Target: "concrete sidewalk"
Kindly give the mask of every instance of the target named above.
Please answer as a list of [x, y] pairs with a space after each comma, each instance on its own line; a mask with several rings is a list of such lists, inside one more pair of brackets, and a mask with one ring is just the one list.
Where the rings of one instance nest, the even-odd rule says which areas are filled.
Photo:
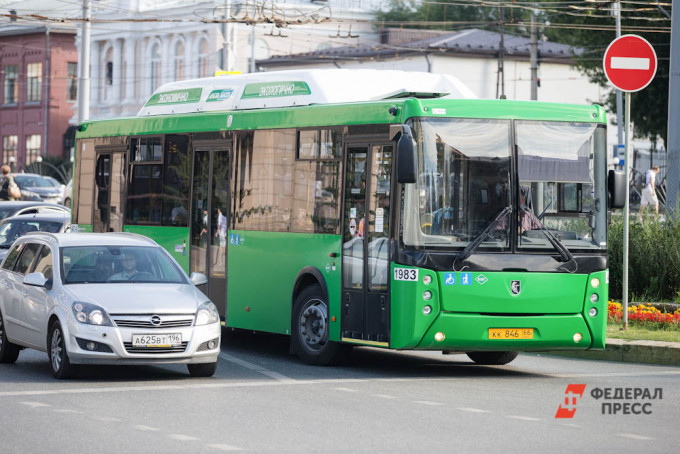
[[612, 339], [606, 339], [606, 349], [602, 351], [561, 351], [545, 352], [550, 355], [587, 359], [651, 364], [680, 366], [680, 343], [655, 341]]

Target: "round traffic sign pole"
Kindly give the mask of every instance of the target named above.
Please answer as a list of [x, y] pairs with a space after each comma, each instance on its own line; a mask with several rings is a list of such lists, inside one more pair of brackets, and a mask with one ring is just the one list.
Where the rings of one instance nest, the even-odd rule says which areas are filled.
[[[603, 60], [603, 68], [610, 83], [618, 89], [626, 93], [625, 110], [625, 152], [624, 157], [625, 181], [630, 182], [630, 161], [629, 157], [630, 139], [630, 128], [631, 92], [636, 92], [648, 86], [654, 78], [657, 68], [657, 59], [655, 50], [648, 41], [638, 35], [623, 35], [610, 43], [605, 52]], [[623, 329], [626, 330], [628, 326], [628, 286], [629, 238], [629, 220], [630, 210], [629, 201], [630, 195], [628, 186], [624, 209], [623, 244], [623, 280], [622, 284], [623, 314]]]

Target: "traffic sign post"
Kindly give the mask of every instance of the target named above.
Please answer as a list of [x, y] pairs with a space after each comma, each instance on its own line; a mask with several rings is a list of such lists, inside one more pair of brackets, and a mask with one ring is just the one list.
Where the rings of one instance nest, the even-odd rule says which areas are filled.
[[[650, 84], [655, 75], [657, 67], [657, 59], [655, 50], [648, 41], [638, 35], [624, 35], [611, 42], [604, 54], [603, 65], [606, 76], [611, 84], [618, 89], [626, 93], [625, 108], [625, 142], [624, 165], [626, 182], [630, 182], [630, 161], [629, 157], [630, 139], [630, 116], [631, 92], [640, 91]], [[630, 213], [629, 198], [629, 185], [624, 208], [623, 249], [623, 287], [622, 291], [623, 307], [623, 329], [626, 330], [628, 326], [628, 273], [629, 251], [629, 217]]]

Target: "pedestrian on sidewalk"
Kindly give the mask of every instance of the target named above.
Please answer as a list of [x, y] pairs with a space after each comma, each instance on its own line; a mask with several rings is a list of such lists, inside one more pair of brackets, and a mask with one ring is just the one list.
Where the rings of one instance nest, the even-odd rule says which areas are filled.
[[641, 217], [647, 205], [652, 205], [656, 216], [658, 216], [659, 202], [656, 194], [655, 183], [656, 176], [660, 170], [659, 166], [654, 166], [646, 173], [645, 180], [645, 185], [642, 191], [640, 209], [639, 214]]

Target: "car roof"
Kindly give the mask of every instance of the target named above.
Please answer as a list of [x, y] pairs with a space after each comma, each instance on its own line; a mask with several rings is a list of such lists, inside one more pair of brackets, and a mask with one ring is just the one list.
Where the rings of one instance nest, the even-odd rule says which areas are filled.
[[57, 204], [45, 202], [35, 201], [0, 201], [0, 207], [12, 207], [21, 208], [31, 206], [45, 206], [60, 207], [64, 207]]
[[21, 214], [13, 216], [8, 217], [2, 220], [2, 222], [13, 220], [26, 220], [49, 221], [66, 221], [70, 222], [71, 214], [65, 211], [59, 211], [55, 210], [55, 211], [44, 212], [40, 213], [26, 214]]
[[33, 239], [37, 238], [56, 241], [60, 247], [85, 246], [145, 246], [160, 247], [156, 242], [149, 238], [141, 235], [127, 232], [93, 233], [63, 233], [29, 232], [21, 238]]

